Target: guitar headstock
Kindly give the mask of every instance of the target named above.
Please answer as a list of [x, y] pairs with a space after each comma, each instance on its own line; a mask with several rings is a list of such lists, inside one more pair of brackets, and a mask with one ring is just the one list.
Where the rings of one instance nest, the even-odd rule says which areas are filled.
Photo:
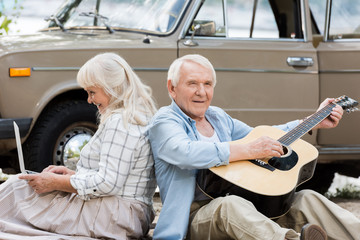
[[335, 99], [335, 103], [341, 106], [343, 109], [344, 110], [349, 113], [352, 112], [359, 110], [356, 106], [359, 104], [357, 101], [347, 96], [344, 95], [340, 97]]

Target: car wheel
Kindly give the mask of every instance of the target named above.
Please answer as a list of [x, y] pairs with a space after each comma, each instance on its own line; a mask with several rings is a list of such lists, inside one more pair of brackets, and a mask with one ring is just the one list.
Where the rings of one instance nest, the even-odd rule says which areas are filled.
[[39, 171], [50, 165], [64, 165], [74, 170], [77, 161], [79, 157], [79, 153], [82, 147], [86, 144], [97, 129], [96, 122], [97, 121], [96, 114], [97, 110], [95, 106], [89, 104], [85, 101], [72, 100], [58, 103], [50, 107], [40, 116], [24, 146], [24, 155], [26, 168], [30, 170]]

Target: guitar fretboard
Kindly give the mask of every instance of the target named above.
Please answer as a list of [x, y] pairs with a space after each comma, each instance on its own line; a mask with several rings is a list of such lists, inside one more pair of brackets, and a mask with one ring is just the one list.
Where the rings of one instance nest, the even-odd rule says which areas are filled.
[[293, 142], [300, 138], [308, 132], [323, 120], [330, 115], [332, 110], [336, 105], [337, 104], [331, 103], [309, 117], [296, 127], [281, 137], [281, 138], [277, 140], [284, 145], [287, 146], [291, 145]]

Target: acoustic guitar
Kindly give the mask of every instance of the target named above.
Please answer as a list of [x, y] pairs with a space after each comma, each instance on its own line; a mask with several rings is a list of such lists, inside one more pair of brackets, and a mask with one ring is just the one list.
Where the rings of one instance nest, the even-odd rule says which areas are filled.
[[252, 202], [258, 211], [270, 218], [276, 218], [286, 213], [291, 206], [296, 188], [298, 186], [311, 178], [313, 175], [318, 156], [318, 150], [313, 146], [300, 138], [331, 114], [332, 109], [337, 105], [339, 105], [348, 112], [357, 110], [356, 106], [358, 102], [346, 96], [342, 96], [315, 113], [289, 132], [285, 132], [274, 127], [268, 126], [260, 126], [253, 129], [245, 138], [236, 141], [240, 143], [248, 143], [262, 136], [268, 136], [278, 140], [283, 145], [284, 155], [281, 157], [275, 157], [267, 159], [244, 160], [230, 163], [229, 165], [200, 170], [197, 176], [197, 184], [201, 191], [212, 198], [229, 195], [235, 195], [240, 196]]

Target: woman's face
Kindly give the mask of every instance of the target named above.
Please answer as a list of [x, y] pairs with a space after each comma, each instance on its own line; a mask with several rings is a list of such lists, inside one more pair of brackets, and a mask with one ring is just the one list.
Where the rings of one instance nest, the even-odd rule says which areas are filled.
[[96, 105], [101, 115], [102, 114], [103, 114], [108, 106], [110, 101], [110, 96], [106, 94], [104, 90], [102, 88], [98, 87], [87, 87], [89, 88], [85, 88], [85, 90], [88, 94], [88, 98], [87, 100], [89, 104], [93, 104]]

